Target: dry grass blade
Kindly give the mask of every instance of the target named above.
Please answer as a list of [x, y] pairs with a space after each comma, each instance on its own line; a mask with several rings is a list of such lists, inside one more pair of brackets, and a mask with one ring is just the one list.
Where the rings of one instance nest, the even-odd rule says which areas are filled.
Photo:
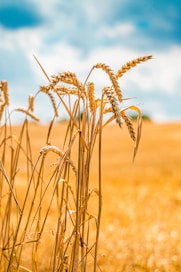
[[128, 62], [126, 64], [121, 67], [122, 68], [118, 70], [115, 77], [117, 78], [115, 79], [117, 79], [123, 76], [124, 72], [125, 73], [132, 68], [136, 66], [136, 65], [151, 59], [153, 57], [151, 56], [143, 56]]
[[6, 173], [3, 165], [1, 161], [0, 162], [0, 171], [3, 175], [3, 176], [5, 179], [9, 187], [11, 193], [13, 197], [19, 212], [19, 214], [21, 214], [21, 210], [20, 206], [18, 202], [18, 200], [14, 192], [14, 190], [10, 181]]

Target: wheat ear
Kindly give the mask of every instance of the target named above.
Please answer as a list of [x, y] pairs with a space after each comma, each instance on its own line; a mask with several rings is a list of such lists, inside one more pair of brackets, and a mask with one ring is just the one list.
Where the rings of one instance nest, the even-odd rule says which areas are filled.
[[91, 113], [93, 113], [96, 105], [94, 93], [95, 89], [94, 84], [93, 82], [89, 82], [88, 84], [87, 82], [87, 92], [89, 104], [89, 108]]
[[57, 93], [59, 94], [57, 95], [73, 95], [80, 96], [83, 100], [85, 96], [85, 94], [81, 92], [75, 87], [70, 88], [63, 86], [54, 86], [54, 89], [53, 90]]
[[5, 106], [3, 103], [1, 106], [0, 104], [0, 121], [2, 118]]
[[117, 79], [123, 76], [124, 72], [125, 73], [132, 68], [136, 66], [136, 65], [146, 61], [152, 58], [152, 56], [143, 56], [128, 62], [120, 68], [117, 72], [115, 76], [116, 78]]
[[133, 140], [134, 141], [136, 141], [136, 135], [134, 129], [133, 124], [131, 120], [126, 114], [124, 110], [123, 110], [119, 113], [121, 113], [121, 115], [127, 126], [130, 136]]
[[34, 96], [30, 95], [29, 94], [28, 101], [28, 108], [32, 113], [34, 110]]
[[119, 102], [122, 102], [122, 92], [118, 83], [115, 75], [112, 71], [109, 66], [102, 63], [98, 63], [92, 67], [95, 68], [99, 68], [106, 72], [108, 74], [113, 86], [115, 90], [115, 92], [118, 98]]
[[2, 90], [4, 98], [4, 105], [7, 105], [8, 107], [9, 103], [9, 98], [8, 89], [8, 85], [7, 81], [1, 81], [0, 84], [0, 89]]
[[78, 78], [77, 80], [76, 74], [71, 72], [62, 72], [64, 73], [60, 73], [56, 75], [54, 75], [51, 77], [51, 81], [50, 85], [51, 89], [54, 89], [55, 85], [56, 85], [60, 82], [61, 82], [73, 85], [81, 92], [85, 95], [85, 91], [84, 87], [81, 82], [79, 82]]
[[18, 108], [14, 110], [24, 113], [33, 119], [33, 120], [38, 122], [39, 120], [40, 119], [33, 114], [27, 110], [26, 110], [22, 108]]
[[58, 117], [59, 116], [56, 103], [53, 95], [50, 91], [50, 88], [47, 86], [40, 86], [40, 91], [43, 92], [49, 96], [51, 102], [54, 112], [55, 116]]
[[[64, 152], [59, 148], [56, 146], [51, 145], [47, 145], [47, 146], [42, 147], [41, 151], [40, 149], [40, 154], [44, 156], [48, 155], [47, 154], [47, 153], [52, 152], [56, 154], [60, 157], [61, 157], [65, 156], [65, 152]], [[77, 170], [75, 165], [72, 160], [71, 160], [67, 158], [66, 157], [66, 161], [71, 165], [72, 169], [75, 174], [76, 176], [77, 174]]]
[[112, 107], [112, 111], [114, 114], [116, 121], [120, 127], [122, 127], [122, 123], [120, 111], [118, 105], [118, 100], [116, 95], [112, 87], [106, 87], [103, 89], [103, 93], [105, 93]]

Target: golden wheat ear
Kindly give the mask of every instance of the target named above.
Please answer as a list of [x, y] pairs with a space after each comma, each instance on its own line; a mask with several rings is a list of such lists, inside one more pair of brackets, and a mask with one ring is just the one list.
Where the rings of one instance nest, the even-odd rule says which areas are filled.
[[136, 65], [151, 59], [152, 58], [151, 54], [150, 56], [146, 56], [140, 57], [138, 58], [128, 62], [120, 68], [117, 72], [115, 76], [116, 78], [117, 79], [123, 76], [124, 72], [125, 73], [132, 68], [136, 66]]
[[8, 85], [7, 81], [0, 81], [0, 90], [2, 91], [3, 95], [3, 99], [1, 100], [4, 100], [3, 103], [4, 106], [9, 105], [9, 96], [8, 89]]
[[132, 161], [134, 162], [137, 152], [139, 144], [141, 138], [142, 126], [142, 114], [139, 108], [133, 105], [134, 106], [129, 106], [128, 108], [132, 110], [137, 112], [138, 115], [137, 120], [137, 130], [135, 144], [134, 148], [133, 159]]
[[132, 121], [131, 122], [131, 118], [129, 118], [129, 117], [125, 112], [123, 109], [121, 112], [121, 117], [122, 117], [124, 121], [127, 126], [130, 136], [135, 143], [136, 140], [136, 136]]
[[114, 114], [115, 119], [119, 126], [122, 127], [122, 121], [120, 111], [118, 106], [118, 102], [119, 102], [117, 97], [112, 87], [105, 87], [103, 90], [103, 94], [105, 94], [107, 96], [108, 100], [111, 105], [113, 114]]
[[25, 114], [27, 116], [28, 116], [35, 121], [38, 122], [41, 120], [31, 112], [25, 109], [21, 108], [16, 108], [15, 111], [21, 112]]
[[94, 94], [95, 90], [94, 83], [92, 82], [88, 82], [87, 85], [87, 94], [89, 102], [89, 108], [91, 113], [93, 113], [95, 108], [96, 103], [95, 99], [95, 95]]
[[93, 66], [85, 82], [87, 82], [88, 79], [90, 75], [94, 69], [101, 69], [108, 75], [113, 87], [118, 98], [119, 102], [122, 102], [122, 92], [121, 90], [118, 82], [115, 75], [112, 70], [109, 66], [103, 63], [97, 63], [97, 64]]

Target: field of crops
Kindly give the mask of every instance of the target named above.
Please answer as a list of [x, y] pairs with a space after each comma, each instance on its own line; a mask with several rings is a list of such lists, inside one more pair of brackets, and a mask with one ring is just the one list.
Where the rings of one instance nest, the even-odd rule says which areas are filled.
[[[181, 270], [181, 173], [180, 169], [181, 163], [181, 123], [169, 124], [157, 124], [150, 122], [143, 122], [142, 136], [139, 148], [134, 164], [132, 164], [133, 146], [133, 142], [128, 136], [128, 130], [124, 127], [121, 129], [114, 125], [107, 126], [103, 131], [102, 156], [102, 189], [103, 201], [98, 258], [98, 263], [100, 271], [118, 272], [125, 271], [165, 271], [169, 272]], [[33, 124], [28, 128], [31, 132], [31, 142], [33, 153], [36, 156], [45, 142], [47, 133], [47, 127]], [[64, 138], [66, 123], [60, 123], [54, 126], [50, 139], [52, 145], [61, 146]], [[91, 181], [93, 185], [97, 178], [98, 149], [95, 147], [91, 169]], [[23, 190], [23, 175], [22, 173], [18, 190]], [[53, 229], [53, 215], [51, 212], [51, 223], [49, 227]], [[47, 168], [47, 176], [51, 168], [51, 163]], [[41, 262], [46, 266], [45, 261], [46, 257], [45, 255]], [[44, 252], [48, 256], [50, 253], [47, 248]], [[17, 134], [18, 127], [14, 127], [14, 133]], [[92, 197], [92, 205], [94, 205], [94, 197]]]

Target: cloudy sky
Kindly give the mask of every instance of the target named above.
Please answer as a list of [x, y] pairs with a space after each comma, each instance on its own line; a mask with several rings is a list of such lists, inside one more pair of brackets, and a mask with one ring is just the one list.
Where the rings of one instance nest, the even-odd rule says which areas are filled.
[[[1, 0], [0, 5], [0, 80], [8, 80], [12, 107], [26, 107], [28, 94], [36, 94], [40, 85], [47, 84], [47, 80], [32, 55], [37, 57], [49, 76], [64, 71], [71, 71], [76, 73], [80, 81], [84, 81], [92, 66], [99, 62], [106, 63], [115, 71], [128, 61], [144, 55], [153, 55], [153, 59], [136, 67], [129, 71], [119, 80], [124, 97], [132, 97], [129, 103], [139, 106], [143, 113], [150, 115], [156, 121], [181, 121], [181, 14], [181, 0], [138, 0], [62, 0]], [[49, 100], [43, 94], [37, 103], [38, 115], [46, 120], [52, 114]], [[107, 85], [107, 79], [103, 72], [95, 71], [92, 78], [99, 87]]]

